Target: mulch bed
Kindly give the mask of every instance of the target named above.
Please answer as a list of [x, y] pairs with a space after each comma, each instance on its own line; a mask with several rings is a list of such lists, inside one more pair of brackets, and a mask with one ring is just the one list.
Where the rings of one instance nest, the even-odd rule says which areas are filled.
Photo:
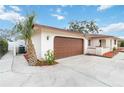
[[[49, 66], [58, 64], [59, 63], [55, 61], [55, 62], [52, 63], [54, 64], [47, 64], [49, 63], [43, 60], [37, 60], [37, 62], [35, 66]], [[28, 63], [28, 55], [26, 54], [24, 54], [24, 56]]]
[[55, 62], [52, 63], [54, 64], [49, 64], [45, 61], [42, 61], [38, 60], [35, 66], [49, 66], [58, 64], [59, 63], [55, 61]]
[[111, 58], [118, 54], [120, 52], [117, 50], [115, 51], [111, 51], [103, 54], [103, 57]]
[[24, 57], [28, 62], [28, 56], [25, 52]]
[[112, 51], [105, 53], [102, 55], [91, 54], [87, 54], [87, 55], [92, 56], [97, 56], [102, 57], [111, 58], [118, 54], [119, 52], [119, 50], [115, 50], [117, 51]]
[[91, 54], [85, 54], [89, 56], [95, 56], [102, 57], [111, 58], [106, 56], [101, 55]]

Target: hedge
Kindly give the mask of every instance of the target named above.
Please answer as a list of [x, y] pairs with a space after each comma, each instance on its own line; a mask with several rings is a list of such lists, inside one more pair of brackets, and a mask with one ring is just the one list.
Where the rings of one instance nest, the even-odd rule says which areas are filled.
[[124, 47], [124, 41], [121, 41], [120, 46], [120, 47]]
[[8, 52], [8, 44], [7, 40], [3, 39], [0, 38], [0, 58], [5, 54]]

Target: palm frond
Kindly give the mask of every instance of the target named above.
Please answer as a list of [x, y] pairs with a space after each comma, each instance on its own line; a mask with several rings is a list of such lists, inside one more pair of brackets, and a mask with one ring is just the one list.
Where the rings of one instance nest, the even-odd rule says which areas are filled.
[[[33, 27], [34, 23], [35, 15], [33, 14], [29, 15], [28, 14], [26, 18], [24, 18], [26, 19], [19, 22], [13, 27], [13, 31], [15, 31], [17, 33], [21, 33], [21, 37], [26, 40], [29, 39], [31, 39], [31, 37], [34, 31], [32, 27]], [[20, 36], [19, 35], [19, 37], [20, 37]]]

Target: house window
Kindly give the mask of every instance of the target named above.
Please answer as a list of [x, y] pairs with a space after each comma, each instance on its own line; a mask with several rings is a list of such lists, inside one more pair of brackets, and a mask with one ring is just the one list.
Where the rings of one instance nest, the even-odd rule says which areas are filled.
[[100, 46], [101, 48], [102, 44], [102, 40], [99, 40]]
[[47, 40], [49, 40], [49, 36], [47, 36]]
[[88, 40], [88, 46], [91, 46], [91, 40]]
[[114, 44], [116, 45], [116, 40], [114, 40]]

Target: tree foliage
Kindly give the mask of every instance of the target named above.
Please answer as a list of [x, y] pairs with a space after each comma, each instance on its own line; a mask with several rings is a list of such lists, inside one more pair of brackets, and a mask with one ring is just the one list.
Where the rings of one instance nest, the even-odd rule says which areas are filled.
[[120, 47], [124, 47], [124, 41], [121, 41], [120, 46]]
[[0, 37], [7, 40], [11, 41], [12, 39], [11, 34], [11, 30], [5, 29], [0, 29]]
[[6, 39], [0, 38], [0, 58], [6, 53], [8, 52], [8, 43]]
[[75, 31], [80, 32], [84, 34], [90, 34], [93, 33], [91, 34], [95, 33], [95, 34], [100, 32], [101, 31], [103, 30], [100, 30], [95, 21], [73, 21], [69, 23], [69, 30], [71, 31]]
[[24, 18], [26, 19], [19, 22], [14, 26], [13, 30], [13, 34], [17, 34], [18, 32], [18, 38], [25, 39], [23, 40], [31, 39], [32, 35], [34, 31], [34, 29], [32, 29], [34, 24], [35, 15], [33, 14], [29, 15], [28, 14], [26, 18]]

